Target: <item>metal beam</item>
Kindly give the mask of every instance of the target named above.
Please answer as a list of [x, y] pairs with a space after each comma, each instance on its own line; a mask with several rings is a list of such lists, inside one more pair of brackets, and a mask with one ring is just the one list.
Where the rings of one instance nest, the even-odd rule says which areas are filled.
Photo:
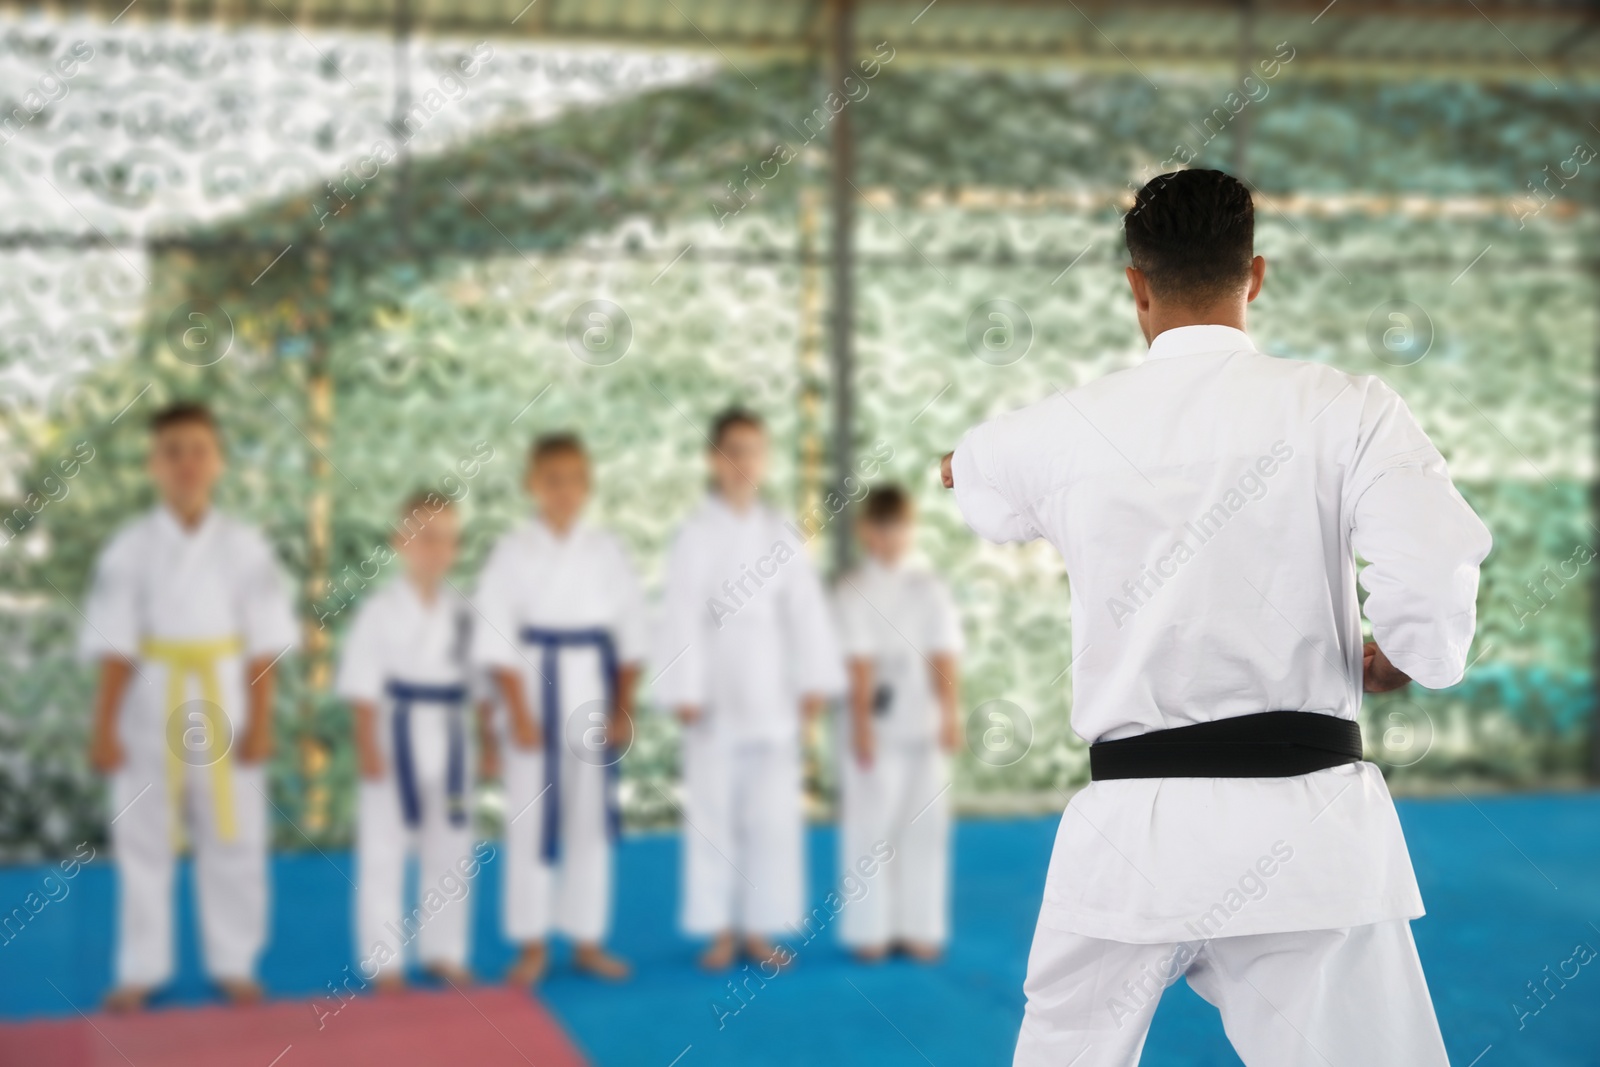
[[[1401, 4], [1377, 0], [1256, 0], [1262, 35], [1291, 24], [1305, 56], [1290, 67], [1290, 77], [1412, 82], [1428, 78], [1496, 80], [1542, 83], [1547, 75], [1563, 83], [1591, 84], [1600, 73], [1600, 50], [1594, 46], [1594, 8], [1590, 0], [1504, 0], [1464, 3], [1416, 2]], [[1236, 67], [1235, 42], [1223, 33], [1196, 39], [1194, 16], [1214, 18], [1218, 24], [1239, 12], [1239, 0], [938, 0], [899, 33], [905, 0], [852, 0], [863, 32], [896, 32], [896, 71], [953, 62], [1002, 69], [1045, 69], [1130, 74], [1135, 67], [1165, 71], [1208, 71], [1225, 77]], [[829, 43], [834, 0], [772, 0], [743, 6], [722, 0], [676, 0], [668, 4], [602, 4], [573, 0], [461, 0], [447, 4], [412, 2], [416, 36], [536, 40], [548, 44], [596, 43], [693, 50], [736, 63], [804, 60]], [[257, 0], [138, 0], [61, 0], [52, 10], [128, 25], [170, 21], [192, 25], [254, 25], [283, 30], [286, 6], [296, 26], [307, 31], [389, 32], [394, 22], [393, 4], [359, 0], [305, 0], [283, 5]], [[0, 12], [33, 12], [38, 0], [0, 0]], [[818, 3], [825, 5], [820, 33], [813, 14]], [[1360, 40], [1363, 44], [1346, 50], [1344, 39]]]
[[[852, 473], [854, 445], [853, 268], [854, 250], [854, 139], [852, 107], [842, 106], [834, 117], [830, 136], [831, 276], [830, 361], [833, 390], [833, 413], [834, 491], [848, 499], [847, 480]], [[846, 100], [844, 82], [853, 61], [854, 0], [829, 0], [829, 43], [826, 85]], [[841, 517], [834, 522], [832, 560], [835, 574], [845, 571], [851, 560], [851, 533], [849, 521]]]
[[411, 78], [411, 50], [415, 19], [411, 0], [397, 0], [394, 13], [393, 76], [394, 80], [391, 131], [399, 142], [396, 191], [396, 209], [394, 213], [399, 247], [408, 258], [412, 253], [412, 156], [405, 122], [412, 105]]

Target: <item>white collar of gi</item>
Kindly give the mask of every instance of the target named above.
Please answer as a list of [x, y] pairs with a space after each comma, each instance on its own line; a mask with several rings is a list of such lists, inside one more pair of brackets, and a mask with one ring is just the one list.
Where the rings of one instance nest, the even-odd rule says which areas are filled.
[[158, 521], [164, 525], [168, 532], [176, 535], [186, 542], [195, 543], [215, 526], [216, 510], [214, 506], [208, 506], [199, 523], [192, 529], [186, 526], [170, 508], [164, 503], [157, 506]]
[[536, 513], [531, 520], [531, 527], [537, 535], [557, 545], [565, 545], [572, 544], [582, 536], [585, 530], [584, 520], [581, 518], [575, 519], [564, 535], [557, 533], [551, 525], [540, 515]]
[[435, 589], [431, 603], [426, 601], [411, 579], [403, 573], [398, 576], [397, 583], [400, 597], [419, 614], [430, 615], [440, 608], [444, 601], [446, 588], [445, 583], [441, 582], [439, 588]]
[[708, 494], [709, 505], [716, 511], [736, 522], [747, 522], [759, 516], [762, 511], [762, 502], [759, 497], [753, 501], [743, 510], [736, 510], [719, 492], [713, 491]]
[[906, 569], [906, 560], [904, 556], [892, 565], [887, 564], [871, 554], [864, 554], [863, 570], [869, 575], [891, 577], [904, 573]]
[[1146, 357], [1147, 361], [1184, 355], [1239, 351], [1257, 351], [1248, 333], [1231, 327], [1214, 324], [1180, 326], [1167, 330], [1158, 335], [1151, 343]]

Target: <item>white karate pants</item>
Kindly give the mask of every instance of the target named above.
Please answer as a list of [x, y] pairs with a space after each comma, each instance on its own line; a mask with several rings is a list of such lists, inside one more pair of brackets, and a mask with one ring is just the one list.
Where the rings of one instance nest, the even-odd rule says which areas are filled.
[[1027, 1003], [1013, 1067], [1131, 1067], [1137, 1063], [1161, 992], [1181, 973], [1198, 994], [1219, 1009], [1227, 1035], [1246, 1067], [1448, 1067], [1448, 1059], [1407, 920], [1394, 920], [1350, 928], [1225, 937], [1186, 944], [1132, 944], [1097, 939], [1038, 926], [1025, 980]]
[[507, 937], [517, 943], [544, 940], [553, 930], [579, 943], [602, 943], [609, 931], [612, 901], [612, 852], [607, 813], [607, 768], [577, 757], [563, 745], [560, 750], [560, 853], [554, 864], [543, 861], [544, 809], [547, 802], [544, 747], [529, 752], [507, 743], [502, 747], [506, 798], [506, 818], [503, 887], [503, 922]]
[[[379, 720], [386, 770], [383, 779], [361, 781], [358, 801], [356, 855], [357, 864], [356, 949], [364, 974], [400, 972], [413, 943], [416, 957], [423, 965], [438, 964], [464, 967], [467, 961], [470, 886], [461, 869], [464, 861], [474, 862], [470, 809], [473, 782], [468, 774], [464, 791], [470, 817], [460, 826], [452, 825], [448, 816], [446, 711], [418, 705], [411, 710], [412, 744], [421, 825], [414, 831], [405, 824], [392, 747], [392, 711]], [[414, 845], [418, 855], [417, 906], [405, 909], [405, 863]]]
[[[243, 765], [235, 754], [231, 759], [234, 834], [228, 842], [219, 838], [213, 795], [213, 769], [208, 766], [186, 766], [181, 804], [185, 832], [192, 849], [204, 966], [212, 979], [252, 979], [266, 935], [268, 818], [264, 767]], [[135, 739], [124, 729], [126, 763], [110, 777], [110, 834], [118, 882], [118, 941], [115, 976], [119, 986], [159, 987], [171, 979], [174, 965], [174, 878], [177, 851], [168, 788], [168, 755], [160, 737]]]
[[797, 742], [735, 743], [703, 722], [685, 731], [683, 746], [685, 799], [682, 835], [684, 861], [682, 923], [686, 932], [700, 937], [729, 932], [772, 937], [791, 932], [800, 924], [805, 881], [801, 763]]
[[844, 754], [841, 781], [840, 844], [840, 896], [848, 902], [840, 916], [840, 941], [851, 948], [877, 948], [899, 940], [941, 946], [948, 937], [950, 816], [948, 762], [940, 746], [930, 743], [880, 745], [871, 766], [863, 770], [849, 751]]

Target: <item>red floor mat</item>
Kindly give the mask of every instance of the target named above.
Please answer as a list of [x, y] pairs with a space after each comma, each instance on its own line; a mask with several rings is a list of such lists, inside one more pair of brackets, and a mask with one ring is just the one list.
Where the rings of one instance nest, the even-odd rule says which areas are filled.
[[392, 996], [366, 996], [346, 1001], [337, 1014], [326, 1014], [332, 1002], [274, 1002], [247, 1008], [212, 1007], [157, 1010], [130, 1016], [94, 1016], [0, 1026], [0, 1067], [214, 1067], [237, 1064], [246, 1067], [325, 1067], [378, 1064], [400, 1067], [502, 1067], [582, 1067], [584, 1060], [541, 1004], [520, 991], [468, 986], [461, 991], [415, 991]]

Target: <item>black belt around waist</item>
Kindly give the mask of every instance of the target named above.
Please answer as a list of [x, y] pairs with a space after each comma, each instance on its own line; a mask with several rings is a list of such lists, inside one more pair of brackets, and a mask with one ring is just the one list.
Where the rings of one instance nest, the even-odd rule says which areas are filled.
[[1189, 725], [1090, 745], [1091, 780], [1114, 779], [1177, 777], [1291, 777], [1362, 760], [1362, 741], [1358, 723], [1317, 712], [1272, 711]]

